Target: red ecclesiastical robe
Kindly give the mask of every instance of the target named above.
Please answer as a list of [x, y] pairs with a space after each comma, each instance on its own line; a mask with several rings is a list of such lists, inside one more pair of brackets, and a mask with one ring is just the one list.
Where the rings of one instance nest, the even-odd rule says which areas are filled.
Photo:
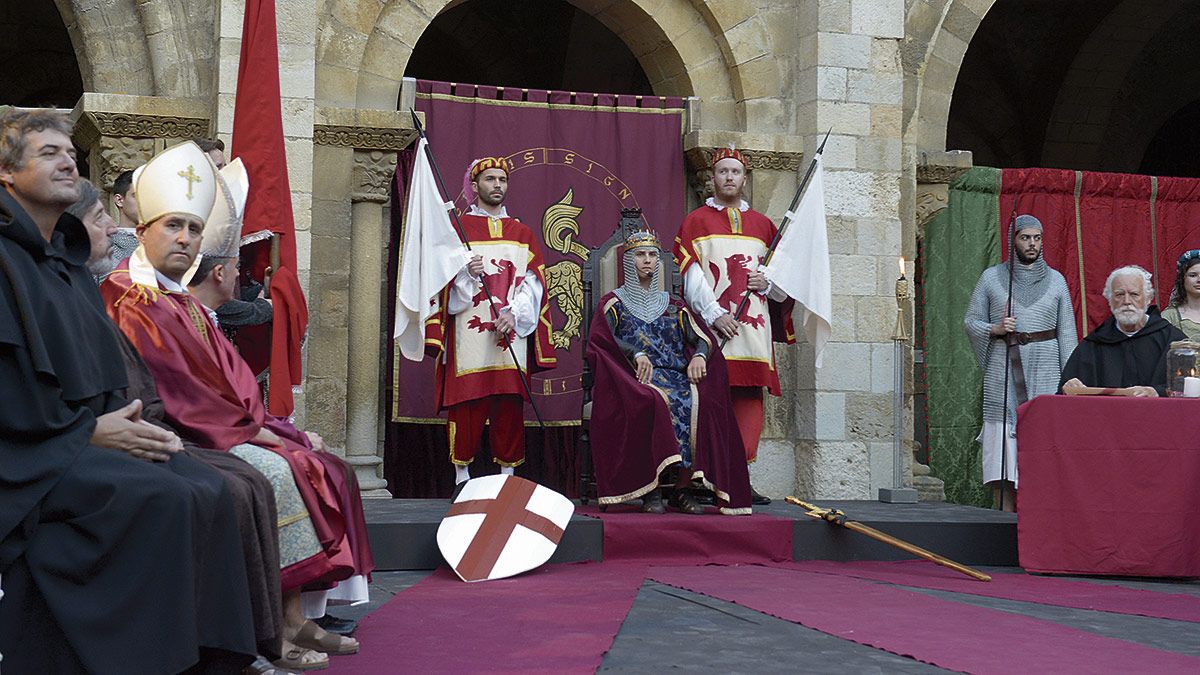
[[[697, 265], [720, 307], [731, 313], [735, 313], [748, 287], [748, 277], [763, 261], [777, 230], [775, 225], [764, 215], [751, 209], [740, 211], [735, 208], [718, 209], [703, 204], [686, 216], [676, 237], [673, 253], [681, 275], [686, 275], [690, 267]], [[772, 395], [779, 396], [781, 392], [772, 342], [795, 343], [795, 337], [791, 317], [791, 299], [777, 303], [756, 292], [751, 294], [746, 307], [738, 317], [739, 333], [721, 348], [728, 365], [730, 387], [766, 387]]]
[[110, 319], [127, 335], [150, 368], [163, 402], [167, 421], [186, 440], [204, 448], [226, 451], [242, 443], [252, 443], [262, 427], [280, 437], [284, 447], [262, 445], [287, 460], [325, 554], [281, 571], [285, 587], [328, 584], [359, 574], [368, 574], [374, 569], [356, 478], [347, 465], [334, 455], [313, 451], [309, 438], [291, 423], [266, 412], [260, 390], [252, 372], [197, 300], [187, 293], [164, 290], [137, 254], [120, 264], [99, 287]]
[[[527, 399], [521, 376], [555, 366], [556, 359], [550, 339], [552, 328], [545, 285], [543, 256], [535, 235], [526, 225], [511, 217], [493, 218], [468, 214], [460, 217], [464, 232], [471, 244], [472, 253], [483, 257], [485, 289], [475, 295], [469, 308], [455, 316], [449, 313], [449, 287], [441, 296], [439, 311], [430, 317], [426, 324], [426, 352], [437, 359], [437, 396], [440, 409], [498, 394], [517, 394]], [[514, 337], [513, 350], [520, 359], [523, 373], [518, 370], [507, 348], [493, 329], [495, 317], [486, 294], [491, 294], [497, 312], [508, 306], [526, 278], [526, 272], [531, 272], [543, 287], [536, 328], [527, 338]]]

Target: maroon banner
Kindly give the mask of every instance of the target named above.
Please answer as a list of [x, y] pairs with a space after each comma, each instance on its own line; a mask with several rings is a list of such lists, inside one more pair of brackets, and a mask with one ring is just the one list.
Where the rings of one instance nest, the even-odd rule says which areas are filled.
[[1109, 273], [1122, 265], [1137, 264], [1154, 274], [1155, 302], [1162, 308], [1168, 301], [1175, 278], [1177, 257], [1187, 250], [1200, 246], [1200, 180], [1038, 168], [1003, 170], [1000, 210], [1001, 243], [1005, 241], [1010, 215], [1016, 203], [1016, 213], [1029, 213], [1042, 220], [1046, 263], [1063, 273], [1070, 291], [1081, 337], [1112, 314], [1102, 292]]
[[[672, 242], [684, 214], [684, 172], [681, 140], [683, 99], [516, 89], [417, 81], [417, 110], [424, 112], [428, 139], [452, 200], [464, 212], [473, 198], [463, 192], [463, 176], [472, 160], [486, 156], [506, 157], [511, 164], [506, 210], [539, 235], [546, 261], [545, 274], [558, 367], [531, 377], [534, 400], [545, 422], [561, 425], [578, 424], [582, 405], [582, 268], [591, 248], [604, 242], [618, 226], [621, 208], [642, 208], [645, 222], [666, 242]], [[418, 364], [395, 356], [393, 422], [438, 422], [443, 417], [436, 409], [433, 383], [434, 363], [429, 359]], [[527, 405], [526, 421], [536, 419]], [[394, 212], [403, 213], [401, 204], [393, 204]], [[404, 185], [397, 183], [397, 193], [403, 195]]]

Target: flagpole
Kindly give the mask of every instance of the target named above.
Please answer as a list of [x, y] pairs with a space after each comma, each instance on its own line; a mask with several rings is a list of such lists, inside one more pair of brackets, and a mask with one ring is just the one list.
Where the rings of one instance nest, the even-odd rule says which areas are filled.
[[[506, 334], [503, 338], [509, 353], [518, 371], [518, 375], [523, 385], [528, 400], [540, 427], [545, 432], [545, 424], [534, 400], [528, 377], [524, 374], [527, 369], [522, 369], [511, 340]], [[425, 154], [432, 168], [439, 190], [439, 196], [449, 194], [419, 118], [414, 108], [409, 108], [416, 129], [421, 139], [426, 141], [425, 148]], [[447, 209], [451, 217], [456, 233], [468, 251], [473, 251], [470, 241], [466, 236], [456, 208], [451, 207]], [[476, 278], [481, 284], [487, 297], [492, 316], [499, 317], [499, 311], [483, 277], [482, 273]]]
[[[794, 212], [802, 198], [815, 172], [817, 162], [823, 151], [832, 129], [830, 128], [817, 149], [786, 213]], [[780, 241], [783, 233], [790, 223], [786, 215], [768, 247], [766, 256], [763, 264], [769, 264], [772, 256]], [[736, 323], [747, 307], [752, 292], [748, 287], [732, 317]], [[722, 339], [720, 347], [724, 347], [730, 338], [726, 337]]]

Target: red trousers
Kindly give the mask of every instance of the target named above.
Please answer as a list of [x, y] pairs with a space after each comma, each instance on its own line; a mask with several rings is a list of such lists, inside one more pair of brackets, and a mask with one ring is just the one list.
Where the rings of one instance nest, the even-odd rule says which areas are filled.
[[523, 400], [521, 396], [512, 394], [490, 396], [457, 404], [448, 408], [448, 430], [451, 462], [458, 465], [468, 465], [473, 461], [480, 448], [485, 425], [490, 419], [491, 427], [489, 438], [493, 460], [502, 466], [514, 467], [524, 463], [524, 437]]
[[743, 440], [747, 464], [756, 461], [758, 445], [762, 430], [764, 417], [763, 387], [731, 387], [731, 396], [733, 409]]

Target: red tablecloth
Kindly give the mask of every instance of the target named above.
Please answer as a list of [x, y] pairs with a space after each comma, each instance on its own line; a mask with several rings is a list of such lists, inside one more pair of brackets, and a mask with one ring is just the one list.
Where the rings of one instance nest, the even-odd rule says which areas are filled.
[[1019, 491], [1018, 537], [1020, 565], [1028, 571], [1081, 574], [1200, 577], [1200, 399], [1147, 399], [1116, 397], [1041, 396], [1021, 406], [1017, 416]]

